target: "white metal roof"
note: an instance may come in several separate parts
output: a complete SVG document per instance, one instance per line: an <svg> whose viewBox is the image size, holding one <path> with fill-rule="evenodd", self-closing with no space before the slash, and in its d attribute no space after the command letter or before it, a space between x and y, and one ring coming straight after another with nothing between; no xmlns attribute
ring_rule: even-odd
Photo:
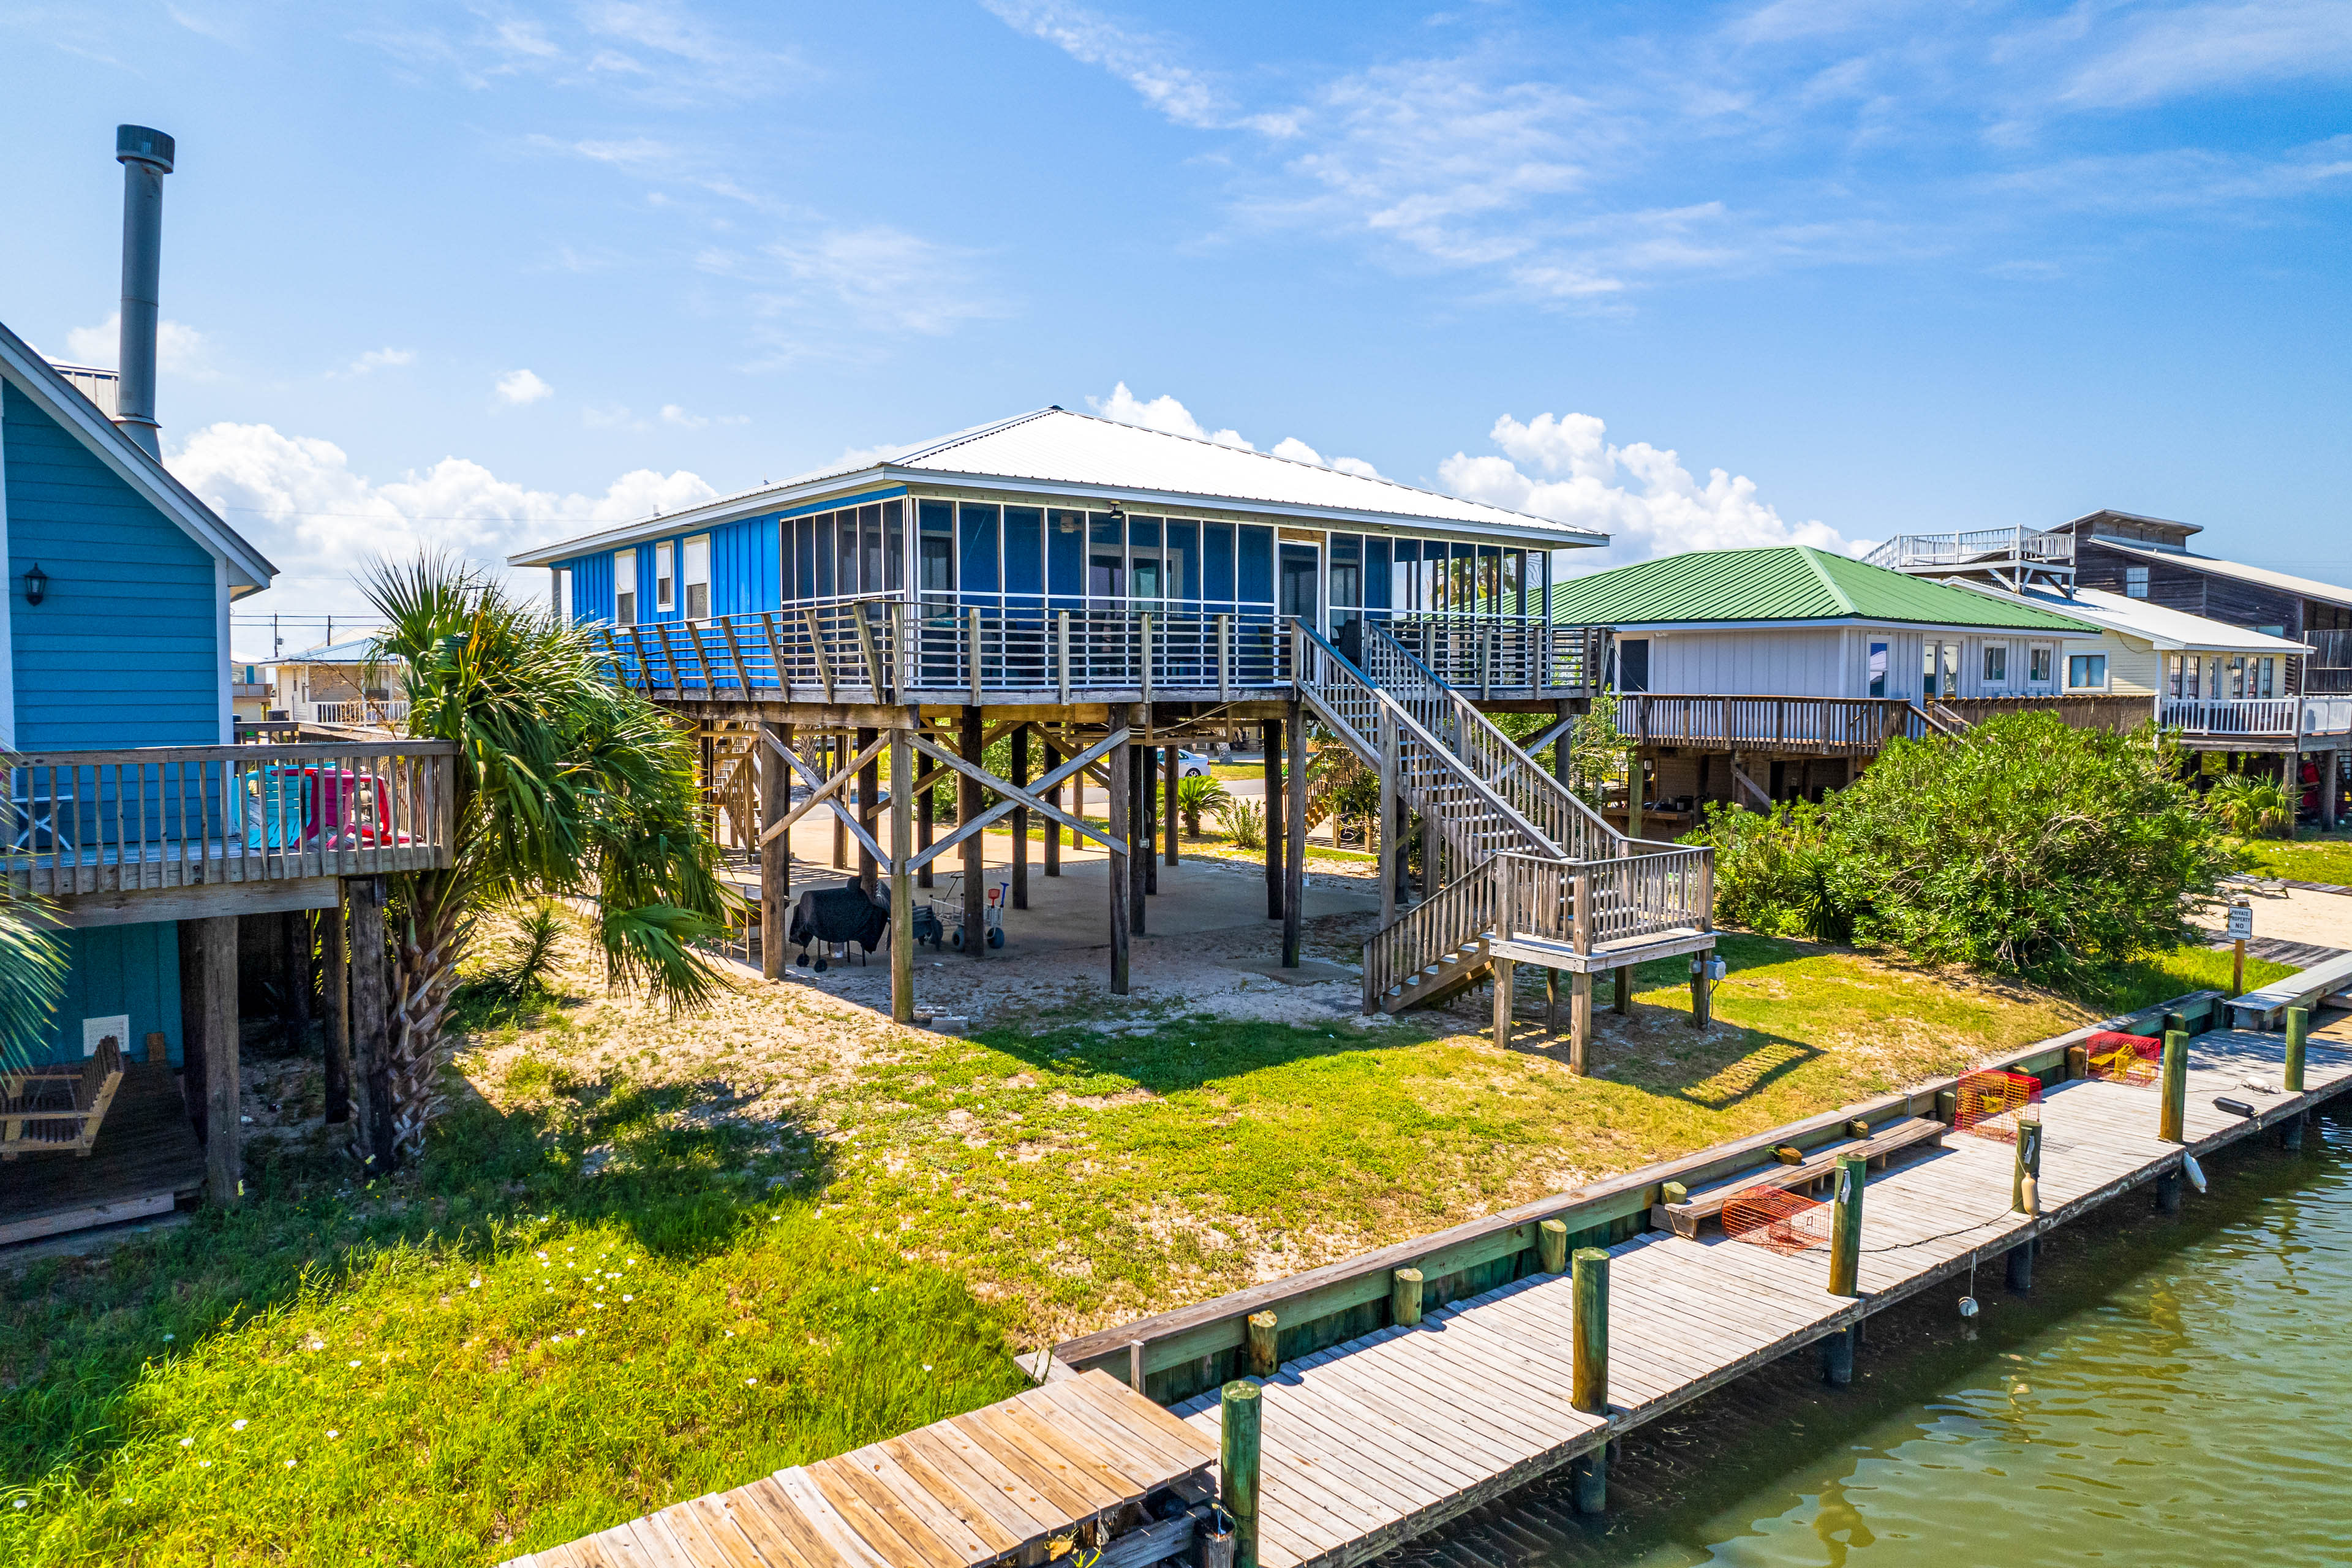
<svg viewBox="0 0 2352 1568"><path fill-rule="evenodd" d="M2189 563L2198 570L2316 599L2335 605L2352 606L2352 589L2226 560L2097 535L2094 537L2099 545L2155 563Z"/></svg>
<svg viewBox="0 0 2352 1568"><path fill-rule="evenodd" d="M1388 480L1050 407L872 458L815 471L678 513L541 547L509 557L512 565L547 565L589 550L615 546L882 483L926 483L1123 501L1177 510L1191 506L1374 526L1430 527L1441 531L1475 531L1541 541L1565 547L1603 544L1607 534Z"/></svg>
<svg viewBox="0 0 2352 1568"><path fill-rule="evenodd" d="M1974 582L1957 582L1953 584L2001 598L2018 599L2099 627L2148 642L2159 650L2296 655L2310 652L2307 645L2109 592L2078 587L2071 598L2052 589L2030 588L2021 595Z"/></svg>

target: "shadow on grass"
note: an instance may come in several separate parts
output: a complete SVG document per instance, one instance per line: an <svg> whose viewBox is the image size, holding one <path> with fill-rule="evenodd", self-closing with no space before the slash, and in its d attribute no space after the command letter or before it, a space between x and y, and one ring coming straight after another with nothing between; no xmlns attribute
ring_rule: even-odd
<svg viewBox="0 0 2352 1568"><path fill-rule="evenodd" d="M424 1245L443 1257L488 1260L515 1247L527 1226L615 1226L652 1256L688 1259L721 1249L782 1208L800 1209L826 1177L820 1140L793 1119L740 1120L731 1086L716 1080L646 1087L590 1079L560 1061L538 1059L514 1070L525 1103L501 1111L453 1070L423 1161L390 1180L363 1181L341 1149L346 1128L320 1126L298 1142L257 1140L248 1149L244 1201L236 1209L200 1208L179 1226L127 1238L107 1253L36 1258L13 1268L0 1252L0 1487L95 1464L121 1437L129 1394L159 1353L187 1354L205 1341L365 1274L387 1255ZM314 1080L293 1104L315 1118L320 1108Z"/></svg>

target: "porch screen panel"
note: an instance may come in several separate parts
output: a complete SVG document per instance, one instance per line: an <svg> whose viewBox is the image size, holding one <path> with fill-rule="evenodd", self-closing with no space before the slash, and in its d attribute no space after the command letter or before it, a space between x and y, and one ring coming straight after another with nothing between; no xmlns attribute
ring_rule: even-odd
<svg viewBox="0 0 2352 1568"><path fill-rule="evenodd" d="M1171 601L1200 601L1203 596L1200 569L1199 523L1195 521L1171 520L1167 526L1165 548L1166 574L1165 595Z"/></svg>
<svg viewBox="0 0 2352 1568"><path fill-rule="evenodd" d="M1123 599L1126 595L1125 519L1116 515L1089 513L1087 595L1096 601Z"/></svg>
<svg viewBox="0 0 2352 1568"><path fill-rule="evenodd" d="M919 639L920 679L927 685L954 686L961 667L959 650L961 640L957 625L954 520L953 503L926 500L918 504L917 565L922 628Z"/></svg>
<svg viewBox="0 0 2352 1568"><path fill-rule="evenodd" d="M1236 597L1235 586L1233 524L1211 521L1202 525L1202 583L1204 598L1220 605L1232 603Z"/></svg>
<svg viewBox="0 0 2352 1568"><path fill-rule="evenodd" d="M1041 508L1007 506L1003 512L1003 568L1005 599L1007 661L1016 679L1041 685L1048 670L1045 588L1045 577L1044 513Z"/></svg>
<svg viewBox="0 0 2352 1568"><path fill-rule="evenodd" d="M804 601L816 596L818 574L814 517L803 517L795 521L793 527L793 590L791 596Z"/></svg>
<svg viewBox="0 0 2352 1568"><path fill-rule="evenodd" d="M1365 542L1364 584L1364 607L1369 610L1387 611L1392 608L1392 553L1395 542L1384 538L1368 538Z"/></svg>
<svg viewBox="0 0 2352 1568"><path fill-rule="evenodd" d="M814 597L831 597L835 592L835 563L833 515L827 512L814 518Z"/></svg>
<svg viewBox="0 0 2352 1568"><path fill-rule="evenodd" d="M1329 621L1332 635L1337 637L1349 623L1359 617L1362 600L1363 563L1363 538L1360 534L1333 533L1328 536L1328 570Z"/></svg>
<svg viewBox="0 0 2352 1568"><path fill-rule="evenodd" d="M1136 517L1129 520L1129 571L1130 598L1156 600L1165 596L1161 540L1162 520L1155 517Z"/></svg>
<svg viewBox="0 0 2352 1568"><path fill-rule="evenodd" d="M1080 608L1086 590L1086 524L1084 515L1079 511L1056 510L1050 513L1046 542L1047 586L1055 608Z"/></svg>
<svg viewBox="0 0 2352 1568"><path fill-rule="evenodd" d="M1275 579L1275 530L1267 525L1238 525L1236 538L1238 602L1236 639L1239 651L1240 679L1262 683L1274 679L1278 664L1278 642L1274 612Z"/></svg>
<svg viewBox="0 0 2352 1568"><path fill-rule="evenodd" d="M882 505L882 524L885 540L885 590L895 595L902 593L905 585L904 555L905 545L904 502L892 500Z"/></svg>
<svg viewBox="0 0 2352 1568"><path fill-rule="evenodd" d="M1499 546L1481 545L1477 547L1476 601L1480 613L1492 616L1504 613L1504 584L1502 574L1502 552Z"/></svg>
<svg viewBox="0 0 2352 1568"><path fill-rule="evenodd" d="M857 593L858 550L856 510L848 509L834 514L836 544L835 554L837 568L835 583L835 594L845 596Z"/></svg>
<svg viewBox="0 0 2352 1568"><path fill-rule="evenodd" d="M1418 575L1420 568L1421 545L1419 540L1399 539L1390 545L1392 558L1390 605L1397 611L1409 613L1421 607Z"/></svg>
<svg viewBox="0 0 2352 1568"><path fill-rule="evenodd" d="M862 557L860 587L862 592L871 594L882 591L885 585L883 574L884 553L882 532L882 508L877 504L868 504L858 509Z"/></svg>

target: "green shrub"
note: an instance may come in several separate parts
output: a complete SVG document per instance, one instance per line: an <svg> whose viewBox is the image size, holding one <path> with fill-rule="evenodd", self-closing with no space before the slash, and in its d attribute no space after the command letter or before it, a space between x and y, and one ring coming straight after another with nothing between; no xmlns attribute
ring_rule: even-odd
<svg viewBox="0 0 2352 1568"><path fill-rule="evenodd" d="M2292 837L2294 811L2285 793L2275 782L2234 773L2221 776L2205 795L2204 808L2229 832L2242 837Z"/></svg>
<svg viewBox="0 0 2352 1568"><path fill-rule="evenodd" d="M1226 835L1237 849L1251 850L1262 848L1265 843L1265 812L1257 802L1235 798L1228 801L1219 811L1219 818Z"/></svg>
<svg viewBox="0 0 2352 1568"><path fill-rule="evenodd" d="M2179 778L2170 756L2150 729L2129 735L2072 728L2052 714L2005 714L1957 736L1893 742L1858 781L1818 809L1783 807L1764 817L1717 810L1688 841L1713 844L1723 917L1763 930L1831 936L1842 931L1862 944L1896 948L1919 960L2053 979L2175 945L2184 938L2183 899L2207 893L2239 863L2219 824Z"/></svg>

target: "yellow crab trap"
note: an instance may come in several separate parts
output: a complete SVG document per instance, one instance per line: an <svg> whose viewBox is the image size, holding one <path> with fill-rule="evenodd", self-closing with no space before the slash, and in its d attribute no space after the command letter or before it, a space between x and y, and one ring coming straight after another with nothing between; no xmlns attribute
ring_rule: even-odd
<svg viewBox="0 0 2352 1568"><path fill-rule="evenodd" d="M1954 1131L2006 1142L2014 1142L2019 1114L2028 1105L2039 1106L2042 1099L2042 1081L2033 1076L1997 1069L1966 1072L1958 1080Z"/></svg>
<svg viewBox="0 0 2352 1568"><path fill-rule="evenodd" d="M1784 1188L1761 1186L1745 1190L1727 1201L1721 1213L1726 1237L1762 1246L1778 1254L1790 1255L1828 1241L1831 1218L1828 1205Z"/></svg>
<svg viewBox="0 0 2352 1568"><path fill-rule="evenodd" d="M2161 1039L2116 1031L2100 1031L2088 1036L2084 1041L2090 1078L2135 1085L2151 1085L2160 1077L2162 1047Z"/></svg>

